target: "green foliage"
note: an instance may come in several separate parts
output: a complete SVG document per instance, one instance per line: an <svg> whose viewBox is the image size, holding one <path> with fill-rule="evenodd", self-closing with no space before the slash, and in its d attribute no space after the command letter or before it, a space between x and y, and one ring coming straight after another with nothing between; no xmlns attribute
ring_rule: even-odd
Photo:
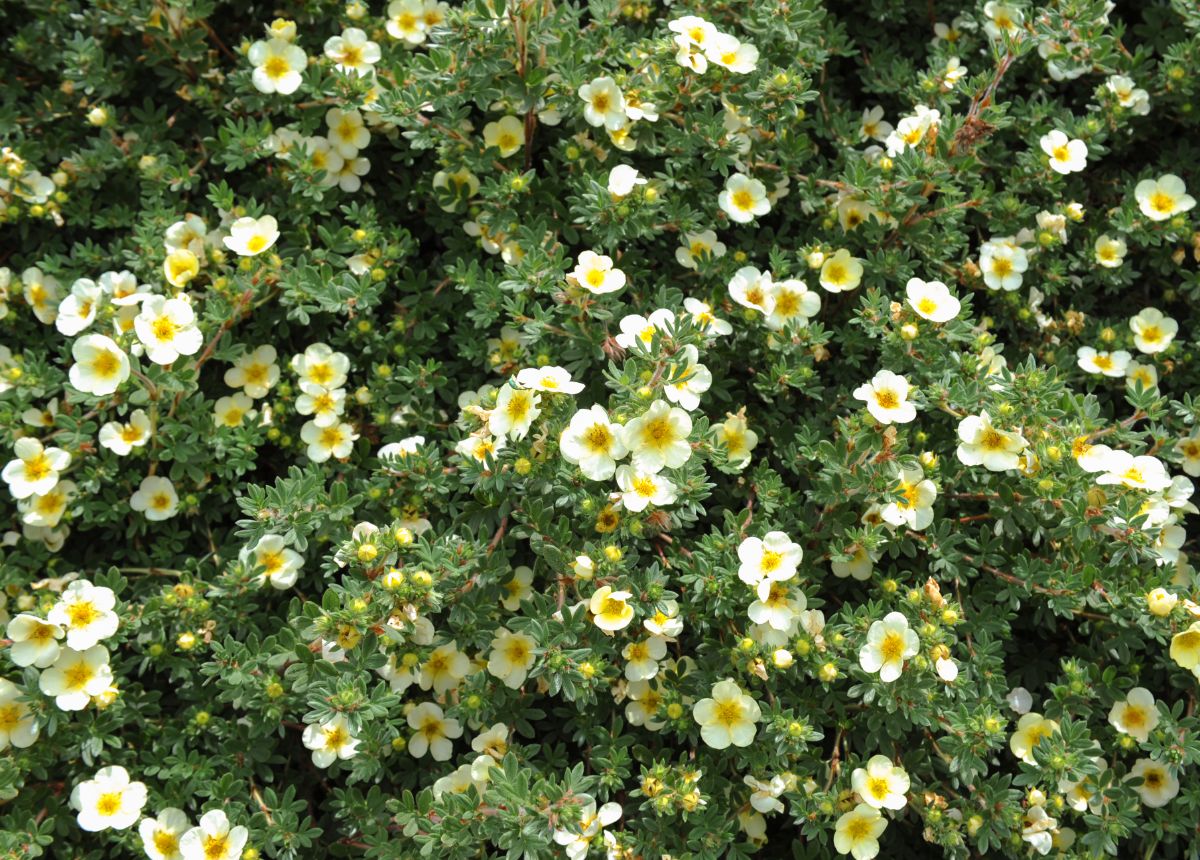
<svg viewBox="0 0 1200 860"><path fill-rule="evenodd" d="M581 858L856 857L1194 857L1200 838L1200 582L1189 560L1190 475L1200 475L1198 273L1196 99L1200 17L1193 4L826 2L654 3L649 0L288 3L36 0L0 7L0 445L6 491L0 494L0 857ZM181 856L153 848L168 809L183 810ZM113 766L146 790L114 788ZM104 812L111 791L133 810ZM90 653L89 679L67 670Z"/></svg>

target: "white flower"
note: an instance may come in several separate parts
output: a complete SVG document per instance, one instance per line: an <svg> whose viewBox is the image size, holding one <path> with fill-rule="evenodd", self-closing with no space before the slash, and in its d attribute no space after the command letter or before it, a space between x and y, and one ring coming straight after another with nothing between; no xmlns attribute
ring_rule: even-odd
<svg viewBox="0 0 1200 860"><path fill-rule="evenodd" d="M522 565L514 568L512 577L501 586L504 593L501 599L501 604L506 610L514 612L520 608L520 603L533 595L531 585L533 578L533 570L527 566Z"/></svg>
<svg viewBox="0 0 1200 860"><path fill-rule="evenodd" d="M1160 492L1171 487L1172 482L1163 463L1155 457L1146 455L1135 456L1126 451L1114 450L1109 453L1104 461L1105 472L1096 479L1097 483L1103 485L1118 485L1155 492Z"/></svg>
<svg viewBox="0 0 1200 860"><path fill-rule="evenodd" d="M676 47L676 60L677 64L698 74L702 74L707 70L708 64L705 54L692 43L688 36L679 34L673 37L673 41Z"/></svg>
<svg viewBox="0 0 1200 860"><path fill-rule="evenodd" d="M622 465L616 469L616 481L621 491L620 499L624 508L635 513L645 510L647 506L652 504L659 508L673 503L677 499L676 486L661 474L636 470L628 465Z"/></svg>
<svg viewBox="0 0 1200 860"><path fill-rule="evenodd" d="M673 361L668 364L664 384L664 394L668 400L689 411L695 411L699 406L700 400L699 396L711 387L712 377L707 367L698 362L699 352L695 345L687 344L675 355L680 357L681 361Z"/></svg>
<svg viewBox="0 0 1200 860"><path fill-rule="evenodd" d="M957 317L961 309L961 302L952 295L944 283L937 281L926 281L913 277L906 284L906 295L908 303L920 317L938 323L947 322Z"/></svg>
<svg viewBox="0 0 1200 860"><path fill-rule="evenodd" d="M37 668L47 668L56 661L61 651L59 640L63 639L65 632L62 626L39 618L31 614L21 613L9 620L6 630L6 635L11 641L9 655L15 665L22 667L33 666Z"/></svg>
<svg viewBox="0 0 1200 860"><path fill-rule="evenodd" d="M496 723L473 739L471 745L472 750L489 756L498 762L503 759L508 749L509 728L503 723Z"/></svg>
<svg viewBox="0 0 1200 860"><path fill-rule="evenodd" d="M677 262L683 267L694 270L699 268L700 264L722 257L726 254L726 245L719 241L715 232L711 230L707 230L697 233L687 233L682 236L682 244L675 252Z"/></svg>
<svg viewBox="0 0 1200 860"><path fill-rule="evenodd" d="M56 527L65 513L68 505L77 495L77 485L69 480L59 480L53 489L43 495L37 495L18 501L18 507L22 514L22 522L28 525L49 528Z"/></svg>
<svg viewBox="0 0 1200 860"><path fill-rule="evenodd" d="M844 549L843 553L849 557L847 561L841 561L831 560L830 564L831 570L836 577L843 578L851 577L862 582L869 579L873 571L874 562L878 560L879 556L878 552L870 552L860 545L855 546Z"/></svg>
<svg viewBox="0 0 1200 860"><path fill-rule="evenodd" d="M577 259L577 264L570 276L578 285L597 295L616 292L626 285L626 276L621 270L615 268L611 257L603 255L588 250L580 253Z"/></svg>
<svg viewBox="0 0 1200 860"><path fill-rule="evenodd" d="M141 447L149 441L151 434L151 422L144 410L137 409L130 414L128 423L123 424L115 421L108 422L101 427L98 437L101 446L120 456L127 456L134 447Z"/></svg>
<svg viewBox="0 0 1200 860"><path fill-rule="evenodd" d="M397 460L402 462L410 456L417 454L426 441L425 436L415 435L382 446L376 456L382 461L388 461ZM388 474L402 474L388 469Z"/></svg>
<svg viewBox="0 0 1200 860"><path fill-rule="evenodd" d="M1157 808L1164 806L1179 793L1180 785L1177 777L1163 764L1148 758L1138 760L1130 770L1129 777L1135 779L1140 778L1142 783L1134 788L1141 798L1143 804L1148 807Z"/></svg>
<svg viewBox="0 0 1200 860"><path fill-rule="evenodd" d="M1091 347L1084 346L1077 349L1077 363L1080 368L1090 373L1100 374L1110 377L1123 377L1131 358L1127 351L1121 350L1110 352L1098 351Z"/></svg>
<svg viewBox="0 0 1200 860"><path fill-rule="evenodd" d="M1122 265L1127 251L1127 244L1119 238L1113 239L1106 235L1101 235L1094 242L1094 259L1100 266L1108 268L1117 268Z"/></svg>
<svg viewBox="0 0 1200 860"><path fill-rule="evenodd" d="M59 481L59 473L67 468L71 461L71 455L64 450L56 447L45 448L39 440L29 437L23 437L16 440L13 447L16 458L5 465L0 475L7 484L13 499L24 499L34 495L43 495L51 491Z"/></svg>
<svg viewBox="0 0 1200 860"><path fill-rule="evenodd" d="M236 220L230 227L230 235L223 239L223 244L240 256L255 256L271 248L280 236L277 221L273 216L267 215L259 218L243 217Z"/></svg>
<svg viewBox="0 0 1200 860"><path fill-rule="evenodd" d="M59 300L59 283L55 278L44 275L36 266L23 270L21 278L25 300L30 305L39 321L47 325L55 322Z"/></svg>
<svg viewBox="0 0 1200 860"><path fill-rule="evenodd" d="M593 623L600 629L611 634L628 626L634 615L634 608L627 603L632 593L627 591L614 591L611 586L605 585L597 589L590 597L588 603L589 612L593 615Z"/></svg>
<svg viewBox="0 0 1200 860"><path fill-rule="evenodd" d="M72 355L75 361L68 373L70 385L79 391L97 396L111 395L131 375L128 357L112 339L100 334L88 334L77 339L72 345Z"/></svg>
<svg viewBox="0 0 1200 860"><path fill-rule="evenodd" d="M775 292L771 274L750 266L745 266L737 270L727 286L731 298L741 306L759 311L768 317L773 311Z"/></svg>
<svg viewBox="0 0 1200 860"><path fill-rule="evenodd" d="M728 414L725 422L711 425L717 441L725 450L726 455L731 465L744 466L750 462L752 452L758 441L758 436L754 431L750 430L744 417L740 415Z"/></svg>
<svg viewBox="0 0 1200 860"><path fill-rule="evenodd" d="M182 299L169 299L163 296L152 296L142 303L141 310L133 323L139 339L146 349L146 356L156 364L169 365L181 356L190 356L199 351L203 343L203 337L195 322L195 315L190 304Z"/></svg>
<svg viewBox="0 0 1200 860"><path fill-rule="evenodd" d="M122 830L129 828L138 820L147 798L147 790L144 783L130 780L126 769L119 766L109 766L98 771L93 779L77 784L71 794L71 803L78 811L77 821L84 831L95 832L111 829Z"/></svg>
<svg viewBox="0 0 1200 860"><path fill-rule="evenodd" d="M329 427L338 423L345 410L346 392L343 388L331 389L303 381L298 386L301 392L294 404L297 414L312 417L312 423L321 428Z"/></svg>
<svg viewBox="0 0 1200 860"><path fill-rule="evenodd" d="M510 115L486 124L483 130L483 138L486 147L498 149L501 157L507 157L519 151L525 145L525 130L523 122L519 118Z"/></svg>
<svg viewBox="0 0 1200 860"><path fill-rule="evenodd" d="M1200 476L1200 436L1192 435L1179 440L1175 445L1182 458L1182 468L1187 475Z"/></svg>
<svg viewBox="0 0 1200 860"><path fill-rule="evenodd" d="M692 449L688 437L692 429L692 420L686 411L669 405L665 400L655 400L644 413L628 422L623 428L622 441L630 453L634 469L646 472L656 472L664 468L679 468L691 457Z"/></svg>
<svg viewBox="0 0 1200 860"><path fill-rule="evenodd" d="M487 671L511 689L518 689L525 681L529 671L535 663L537 642L527 634L509 631L506 627L497 628L492 641L487 666Z"/></svg>
<svg viewBox="0 0 1200 860"><path fill-rule="evenodd" d="M711 40L715 40L720 34L715 26L703 18L693 15L685 15L680 18L670 21L668 25L669 30L683 37L688 44L704 50Z"/></svg>
<svg viewBox="0 0 1200 860"><path fill-rule="evenodd" d="M1135 344L1139 351L1145 354L1155 354L1167 349L1178 332L1179 326L1177 322L1153 307L1146 307L1130 320L1129 326L1134 335Z"/></svg>
<svg viewBox="0 0 1200 860"><path fill-rule="evenodd" d="M901 810L906 804L907 800L906 796L910 786L910 779L903 768L895 765L885 755L875 755L868 760L865 768L856 768L851 775L852 787L865 804L876 809Z"/></svg>
<svg viewBox="0 0 1200 860"><path fill-rule="evenodd" d="M727 678L712 686L711 696L697 701L693 707L693 717L701 727L701 736L706 745L714 749L725 749L730 746L747 747L753 742L756 732L756 724L761 716L761 709L757 702L740 688L734 680Z"/></svg>
<svg viewBox="0 0 1200 860"><path fill-rule="evenodd" d="M254 398L264 398L279 379L280 371L276 363L277 353L274 347L268 344L259 346L253 350L245 352L236 359L231 367L226 370L223 378L226 385L232 388L242 388L247 396Z"/></svg>
<svg viewBox="0 0 1200 860"><path fill-rule="evenodd" d="M1119 75L1113 75L1106 81L1105 86L1108 91L1114 95L1119 105L1130 110L1137 115L1147 115L1150 109L1149 96L1146 90L1135 87L1134 81L1130 77Z"/></svg>
<svg viewBox="0 0 1200 860"><path fill-rule="evenodd" d="M745 74L755 71L760 53L755 46L745 43L728 34L719 33L713 38L706 40L705 55L709 62L720 66L733 73Z"/></svg>
<svg viewBox="0 0 1200 860"><path fill-rule="evenodd" d="M172 482L166 478L154 476L147 476L142 481L138 489L131 497L129 503L133 510L144 513L147 520L158 521L167 519L175 515L178 509L178 497Z"/></svg>
<svg viewBox="0 0 1200 860"><path fill-rule="evenodd" d="M871 416L881 424L908 423L916 418L916 407L907 400L909 392L909 384L905 377L895 374L888 370L878 371L870 382L860 385L853 393L854 398L864 401Z"/></svg>
<svg viewBox="0 0 1200 860"><path fill-rule="evenodd" d="M102 694L113 684L113 675L109 662L109 653L103 646L97 645L82 653L64 647L55 662L41 673L39 680L39 688L44 694L54 697L57 707L65 711L78 711L84 709L94 697Z"/></svg>
<svg viewBox="0 0 1200 860"><path fill-rule="evenodd" d="M353 444L359 437L352 424L341 422L335 422L325 426L320 426L314 421L308 421L301 427L301 440L307 445L306 452L309 459L316 463L325 462L331 458L343 459L348 458L353 449Z"/></svg>
<svg viewBox="0 0 1200 860"><path fill-rule="evenodd" d="M331 145L344 160L354 159L362 149L370 143L370 132L365 126L362 114L357 110L344 110L332 108L326 112L325 118L328 129L328 139Z"/></svg>
<svg viewBox="0 0 1200 860"><path fill-rule="evenodd" d="M796 279L787 279L773 284L769 305L771 309L764 322L767 328L774 330L782 330L791 325L804 326L820 311L821 299L818 293L809 290L803 281Z"/></svg>
<svg viewBox="0 0 1200 860"><path fill-rule="evenodd" d="M859 286L864 270L860 260L851 256L847 249L840 249L824 260L820 270L819 283L827 291L834 293L852 290Z"/></svg>
<svg viewBox="0 0 1200 860"><path fill-rule="evenodd" d="M859 662L864 671L873 674L878 672L882 682L889 683L896 681L901 675L905 660L917 655L920 644L917 634L910 629L907 618L901 612L891 612L880 621L873 622L868 632L866 643L859 651Z"/></svg>
<svg viewBox="0 0 1200 860"><path fill-rule="evenodd" d="M413 732L408 741L407 749L414 758L422 758L428 752L434 761L446 761L450 759L453 749L452 740L461 737L463 730L457 720L445 717L442 708L433 702L425 702L416 706L409 711L406 718L408 725Z"/></svg>
<svg viewBox="0 0 1200 860"><path fill-rule="evenodd" d="M84 580L75 580L69 584L47 615L47 621L66 630L66 646L77 651L85 651L115 634L119 625L119 617L113 610L116 604L115 594L107 587L96 586Z"/></svg>
<svg viewBox="0 0 1200 860"><path fill-rule="evenodd" d="M1037 712L1026 712L1021 716L1009 742L1010 750L1014 756L1031 765L1037 765L1034 755L1034 751L1042 740L1051 736L1059 731L1059 724L1055 721L1047 719Z"/></svg>
<svg viewBox="0 0 1200 860"><path fill-rule="evenodd" d="M302 82L302 74L307 65L307 56L301 47L279 38L273 38L268 41L258 41L253 44L248 53L248 59L254 67L251 80L256 89L265 94L274 94L289 95L297 90Z"/></svg>
<svg viewBox="0 0 1200 860"><path fill-rule="evenodd" d="M763 538L751 537L745 538L739 545L737 552L739 563L738 576L741 581L757 589L761 583L779 582L789 580L795 576L803 554L802 548L781 531L770 531Z"/></svg>
<svg viewBox="0 0 1200 860"><path fill-rule="evenodd" d="M677 637L683 630L683 621L679 614L679 604L673 600L664 600L653 615L643 621L643 627L650 633L665 640L671 640Z"/></svg>
<svg viewBox="0 0 1200 860"><path fill-rule="evenodd" d="M936 485L930 480L925 478L922 470L918 467L913 469L901 468L899 475L898 484L895 491L901 494L901 500L887 504L880 512L882 519L889 524L898 527L904 526L917 531L922 530L932 523L933 517L932 505L937 495Z"/></svg>
<svg viewBox="0 0 1200 860"><path fill-rule="evenodd" d="M607 182L607 189L612 196L619 198L631 194L635 186L647 184L647 180L640 176L636 169L627 165L618 165L610 170Z"/></svg>
<svg viewBox="0 0 1200 860"><path fill-rule="evenodd" d="M191 827L186 814L181 810L170 806L161 810L156 818L143 818L138 827L144 851L151 860L180 860L180 841L185 832Z"/></svg>
<svg viewBox="0 0 1200 860"><path fill-rule="evenodd" d="M387 7L386 31L394 38L403 40L413 45L419 44L425 41L428 28L423 0L394 0Z"/></svg>
<svg viewBox="0 0 1200 860"><path fill-rule="evenodd" d="M915 148L925 137L930 130L937 128L940 118L940 113L936 110L929 109L923 105L915 106L916 114L902 117L894 132L889 133L884 141L887 153L890 157L895 157L903 153L907 148Z"/></svg>
<svg viewBox="0 0 1200 860"><path fill-rule="evenodd" d="M675 316L671 309L661 308L652 312L648 318L635 314L624 316L619 323L620 333L613 338L616 344L626 350L631 349L640 344L648 350L651 346L656 333L668 336L673 332Z"/></svg>
<svg viewBox="0 0 1200 860"><path fill-rule="evenodd" d="M339 388L345 384L350 366L349 358L343 353L334 351L323 342L308 346L304 353L293 356L290 365L301 381L331 389Z"/></svg>
<svg viewBox="0 0 1200 860"><path fill-rule="evenodd" d="M172 224L166 231L164 235L164 246L167 251L172 251L184 249L188 250L196 257L205 256L208 233L207 223L199 216L194 214L188 214L183 219Z"/></svg>
<svg viewBox="0 0 1200 860"><path fill-rule="evenodd" d="M858 804L853 810L840 816L835 826L834 847L841 854L850 854L857 860L872 860L879 852L878 839L887 827L887 821L876 808L863 804Z"/></svg>
<svg viewBox="0 0 1200 860"><path fill-rule="evenodd" d="M360 28L347 28L338 36L329 37L324 44L324 53L329 59L333 60L338 71L362 77L371 73L374 65L381 57L380 45L367 39L367 34Z"/></svg>
<svg viewBox="0 0 1200 860"><path fill-rule="evenodd" d="M1064 132L1057 130L1052 130L1040 138L1040 147L1044 154L1048 156L1050 168L1057 173L1064 175L1081 171L1085 168L1088 151L1086 144L1081 140L1068 138Z"/></svg>
<svg viewBox="0 0 1200 860"><path fill-rule="evenodd" d="M256 578L256 584L261 585L268 582L275 588L281 590L291 587L296 581L303 564L303 556L286 546L284 536L267 534L261 537L252 548L248 546L239 551L239 560L248 572L252 569L262 569Z"/></svg>
<svg viewBox="0 0 1200 860"><path fill-rule="evenodd" d="M860 126L860 137L864 140L872 139L883 143L893 131L893 126L884 119L884 108L878 105L863 110Z"/></svg>
<svg viewBox="0 0 1200 860"><path fill-rule="evenodd" d="M494 459L496 454L505 447L506 442L504 437L494 437L485 430L474 433L455 444L455 449L461 456L474 460L482 465L486 462L486 458L490 457Z"/></svg>
<svg viewBox="0 0 1200 860"><path fill-rule="evenodd" d="M7 750L10 746L20 749L28 748L37 740L39 730L35 715L26 702L19 700L25 697L25 691L6 679L0 679L0 752Z"/></svg>
<svg viewBox="0 0 1200 860"><path fill-rule="evenodd" d="M345 715L339 713L324 723L307 725L302 734L302 741L305 747L312 751L312 762L318 767L327 768L337 760L345 760L353 757L356 753L359 742L354 736Z"/></svg>
<svg viewBox="0 0 1200 860"><path fill-rule="evenodd" d="M622 128L627 122L624 96L614 80L610 77L605 76L596 78L579 88L578 95L585 103L584 118L590 125L598 127L602 126L612 131Z"/></svg>
<svg viewBox="0 0 1200 860"><path fill-rule="evenodd" d="M73 283L70 294L59 304L55 325L60 333L69 337L78 334L92 324L103 299L103 289L90 279L78 279Z"/></svg>
<svg viewBox="0 0 1200 860"><path fill-rule="evenodd" d="M947 683L952 683L957 679L959 672L958 666L951 658L938 658L935 662L935 669L939 677Z"/></svg>
<svg viewBox="0 0 1200 860"><path fill-rule="evenodd" d="M750 797L750 805L758 812L764 814L770 814L784 811L785 807L778 799L788 788L788 782L780 775L773 776L769 781L760 780L750 775L746 775L743 779L743 783L754 790Z"/></svg>
<svg viewBox="0 0 1200 860"><path fill-rule="evenodd" d="M625 678L630 681L644 681L652 679L659 673L659 661L664 659L667 654L666 640L660 637L652 636L645 639L636 640L626 645L622 650L622 656L626 661L624 672Z"/></svg>
<svg viewBox="0 0 1200 860"><path fill-rule="evenodd" d="M245 394L239 392L230 396L225 396L218 398L214 405L214 419L218 427L237 427L241 426L245 417L253 411L253 401Z"/></svg>
<svg viewBox="0 0 1200 860"><path fill-rule="evenodd" d="M1129 735L1142 743L1147 742L1150 733L1158 725L1160 718L1154 695L1147 689L1142 687L1135 687L1130 690L1125 699L1114 703L1108 715L1108 722L1120 732Z"/></svg>
<svg viewBox="0 0 1200 860"><path fill-rule="evenodd" d="M497 437L504 437L514 440L524 439L529 430L533 421L541 412L539 405L542 399L537 392L507 384L502 386L496 400L496 404L488 417L488 430Z"/></svg>
<svg viewBox="0 0 1200 860"><path fill-rule="evenodd" d="M789 634L794 631L796 620L806 608L806 596L800 591L793 592L786 584L778 581L764 580L756 588L756 600L751 603L747 610L747 617L757 625L766 625L775 630Z"/></svg>
<svg viewBox="0 0 1200 860"><path fill-rule="evenodd" d="M739 173L728 176L723 190L718 197L718 206L736 223L748 223L757 217L768 213L771 208L765 185L760 181Z"/></svg>
<svg viewBox="0 0 1200 860"><path fill-rule="evenodd" d="M692 297L684 298L684 308L690 317L693 324L703 332L711 336L718 336L731 334L733 329L729 322L718 318L714 315L713 308L708 303Z"/></svg>
<svg viewBox="0 0 1200 860"><path fill-rule="evenodd" d="M986 411L977 416L967 416L960 421L958 428L959 444L957 450L958 459L966 466L982 465L992 471L1004 471L1017 468L1020 456L1029 443L1018 433L998 430L992 424Z"/></svg>
<svg viewBox="0 0 1200 860"><path fill-rule="evenodd" d="M1012 38L1018 38L1022 32L1023 13L1013 6L993 0L988 0L984 7L984 13L989 19L984 25L984 29L990 38L998 41L1002 35Z"/></svg>
<svg viewBox="0 0 1200 860"><path fill-rule="evenodd" d="M1025 811L1021 836L1022 840L1026 842L1040 855L1046 855L1054 846L1054 837L1058 822L1047 813L1043 805L1035 805Z"/></svg>
<svg viewBox="0 0 1200 860"><path fill-rule="evenodd" d="M980 266L985 284L991 289L1015 290L1021 286L1023 280L1022 275L1028 268L1028 257L1025 250L1010 240L1004 239L993 239L983 244L980 250Z"/></svg>
<svg viewBox="0 0 1200 860"><path fill-rule="evenodd" d="M569 830L556 829L553 834L554 843L564 846L568 860L583 860L589 852L591 842L598 836L607 841L607 833L604 828L620 819L622 812L621 806L614 802L606 803L597 810L594 799L587 795L579 795L581 800L578 830Z"/></svg>
<svg viewBox="0 0 1200 860"><path fill-rule="evenodd" d="M433 689L435 693L441 695L457 688L461 682L472 670L472 664L469 657L463 652L459 650L455 641L451 640L432 651L421 667L419 678L420 687L424 690Z"/></svg>
<svg viewBox="0 0 1200 860"><path fill-rule="evenodd" d="M956 55L949 58L942 74L942 90L949 91L961 80L968 74L967 68L961 65L960 59Z"/></svg>
<svg viewBox="0 0 1200 860"><path fill-rule="evenodd" d="M576 412L560 436L559 449L565 461L579 466L583 474L591 480L606 480L612 478L616 469L615 462L628 454L622 438L623 427L612 422L603 407L596 405Z"/></svg>
<svg viewBox="0 0 1200 860"><path fill-rule="evenodd" d="M1146 179L1139 182L1135 188L1135 197L1142 213L1152 221L1161 221L1166 220L1177 214L1188 211L1195 206L1195 199L1186 193L1186 186L1182 179L1173 174L1168 174L1156 179Z"/></svg>
<svg viewBox="0 0 1200 860"><path fill-rule="evenodd" d="M216 809L206 813L200 818L198 826L192 828L185 833L180 841L180 850L183 860L239 860L249 834L247 828L240 825L232 827L224 810Z"/></svg>

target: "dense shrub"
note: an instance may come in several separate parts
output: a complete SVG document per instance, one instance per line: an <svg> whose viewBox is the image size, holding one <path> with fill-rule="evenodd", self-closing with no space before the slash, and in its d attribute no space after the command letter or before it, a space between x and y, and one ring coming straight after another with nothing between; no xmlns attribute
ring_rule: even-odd
<svg viewBox="0 0 1200 860"><path fill-rule="evenodd" d="M711 4L556 0L232 3L209 0L31 0L0 5L0 428L4 537L0 553L0 853L8 857L524 857L694 858L739 857L1195 857L1200 838L1200 605L1185 523L1200 461L1198 377L1195 69L1200 67L1200 15L1193 4L1017 3L746 1Z"/></svg>

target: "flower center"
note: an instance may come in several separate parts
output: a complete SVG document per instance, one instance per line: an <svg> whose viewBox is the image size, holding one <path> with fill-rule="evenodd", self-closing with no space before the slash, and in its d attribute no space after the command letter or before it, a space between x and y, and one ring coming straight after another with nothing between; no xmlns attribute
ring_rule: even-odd
<svg viewBox="0 0 1200 860"><path fill-rule="evenodd" d="M269 58L264 66L264 70L268 77L274 80L280 79L290 71L290 65L286 59L277 55Z"/></svg>
<svg viewBox="0 0 1200 860"><path fill-rule="evenodd" d="M894 409L900 404L900 399L896 392L890 389L876 389L874 393L877 405L884 409Z"/></svg>
<svg viewBox="0 0 1200 860"><path fill-rule="evenodd" d="M901 660L903 656L905 648L905 644L904 637L898 632L893 631L887 633L880 644L880 652L885 663L897 662Z"/></svg>
<svg viewBox="0 0 1200 860"><path fill-rule="evenodd" d="M741 702L733 699L719 701L716 703L715 712L716 722L729 729L743 720L743 708Z"/></svg>
<svg viewBox="0 0 1200 860"><path fill-rule="evenodd" d="M96 804L96 809L99 814L106 817L114 815L121 809L121 792L108 792L100 795Z"/></svg>
<svg viewBox="0 0 1200 860"><path fill-rule="evenodd" d="M69 626L73 629L85 629L99 619L101 613L89 602L77 602L70 605L67 611Z"/></svg>

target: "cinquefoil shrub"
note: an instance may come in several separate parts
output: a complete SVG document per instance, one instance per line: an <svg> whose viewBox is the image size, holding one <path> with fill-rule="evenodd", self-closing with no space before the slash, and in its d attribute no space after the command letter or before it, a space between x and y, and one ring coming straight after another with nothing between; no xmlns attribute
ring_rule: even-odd
<svg viewBox="0 0 1200 860"><path fill-rule="evenodd" d="M0 855L16 858L549 858L1196 857L1200 838L1200 601L1186 527L1200 454L1196 97L1200 20L1194 4L1018 3L750 1L711 4L558 0L228 3L205 0L38 0L0 5L0 444L1 448Z"/></svg>

